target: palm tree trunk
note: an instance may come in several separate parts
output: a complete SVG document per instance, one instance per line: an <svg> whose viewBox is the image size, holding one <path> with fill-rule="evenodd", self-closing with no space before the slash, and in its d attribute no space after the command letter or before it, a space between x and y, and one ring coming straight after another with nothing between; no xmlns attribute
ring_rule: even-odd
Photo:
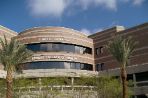
<svg viewBox="0 0 148 98"><path fill-rule="evenodd" d="M13 96L13 90L12 85L13 81L12 72L11 70L7 70L7 74L6 78L7 86L6 98L12 98Z"/></svg>
<svg viewBox="0 0 148 98"><path fill-rule="evenodd" d="M126 72L125 67L122 67L121 70L121 75L122 85L123 93L123 97L121 98L128 98L127 87L127 76Z"/></svg>

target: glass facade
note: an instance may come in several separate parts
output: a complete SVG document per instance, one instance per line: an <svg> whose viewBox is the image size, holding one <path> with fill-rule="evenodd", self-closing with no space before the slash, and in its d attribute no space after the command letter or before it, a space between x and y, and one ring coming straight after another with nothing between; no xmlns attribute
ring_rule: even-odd
<svg viewBox="0 0 148 98"><path fill-rule="evenodd" d="M39 62L31 62L23 64L23 69L27 70L30 69L71 69L86 70L93 70L93 66L91 64L79 63L73 62L69 62L55 61L41 61Z"/></svg>
<svg viewBox="0 0 148 98"><path fill-rule="evenodd" d="M56 43L38 43L36 44L27 44L27 48L30 50L34 51L35 52L43 51L44 52L60 52L58 51L65 52L69 52L81 54L92 54L92 49L87 47L79 46L70 44Z"/></svg>

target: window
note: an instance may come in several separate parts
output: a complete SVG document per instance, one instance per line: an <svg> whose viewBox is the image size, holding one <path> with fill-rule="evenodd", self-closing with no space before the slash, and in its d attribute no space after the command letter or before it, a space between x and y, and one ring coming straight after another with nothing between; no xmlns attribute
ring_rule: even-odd
<svg viewBox="0 0 148 98"><path fill-rule="evenodd" d="M68 62L64 62L64 68L66 69L70 69L70 63Z"/></svg>
<svg viewBox="0 0 148 98"><path fill-rule="evenodd" d="M79 46L75 46L75 53L80 53L80 47Z"/></svg>
<svg viewBox="0 0 148 98"><path fill-rule="evenodd" d="M85 53L90 54L92 54L92 49L90 48L86 48L85 51Z"/></svg>
<svg viewBox="0 0 148 98"><path fill-rule="evenodd" d="M80 69L80 63L75 63L75 69Z"/></svg>
<svg viewBox="0 0 148 98"><path fill-rule="evenodd" d="M100 54L103 53L103 46L99 47L99 52Z"/></svg>
<svg viewBox="0 0 148 98"><path fill-rule="evenodd" d="M45 51L49 51L47 49L47 45L45 44L41 44L40 46L40 50Z"/></svg>
<svg viewBox="0 0 148 98"><path fill-rule="evenodd" d="M53 51L56 51L54 52L59 51L60 51L60 49L59 44L53 44L52 48L53 46Z"/></svg>
<svg viewBox="0 0 148 98"><path fill-rule="evenodd" d="M92 68L93 70L92 65L88 64L84 64L84 69L87 70L92 70Z"/></svg>
<svg viewBox="0 0 148 98"><path fill-rule="evenodd" d="M64 46L64 51L66 52L70 52L75 53L75 46L73 45L66 44L62 46Z"/></svg>
<svg viewBox="0 0 148 98"><path fill-rule="evenodd" d="M56 67L57 65L56 69L64 69L64 62L57 62L57 64ZM53 63L55 63L54 61ZM50 62L49 61L49 63L50 63Z"/></svg>
<svg viewBox="0 0 148 98"><path fill-rule="evenodd" d="M104 63L99 63L101 64L97 64L96 67L96 71L100 71L104 70Z"/></svg>
<svg viewBox="0 0 148 98"><path fill-rule="evenodd" d="M82 47L80 47L80 54L83 54L84 52L84 48Z"/></svg>
<svg viewBox="0 0 148 98"><path fill-rule="evenodd" d="M81 64L81 70L82 70L86 69L84 68L84 64Z"/></svg>
<svg viewBox="0 0 148 98"><path fill-rule="evenodd" d="M103 52L103 46L100 47L95 49L96 51L96 55L102 54Z"/></svg>
<svg viewBox="0 0 148 98"><path fill-rule="evenodd" d="M31 50L36 52L36 51L40 50L39 47L40 49L40 45L36 44L29 44L31 45L27 45L27 49Z"/></svg>
<svg viewBox="0 0 148 98"><path fill-rule="evenodd" d="M75 69L75 64L76 63L72 62L70 64L70 69Z"/></svg>
<svg viewBox="0 0 148 98"><path fill-rule="evenodd" d="M60 44L59 45L59 49L61 50L58 50L64 52L64 46L66 45Z"/></svg>
<svg viewBox="0 0 148 98"><path fill-rule="evenodd" d="M60 52L58 51L66 52L70 52L80 54L86 54L84 53L88 54L92 54L92 49L87 47L80 46L71 44L56 43L40 43L36 44L27 44L27 49L31 50L35 52L43 51L44 52L51 52L49 51L56 52Z"/></svg>
<svg viewBox="0 0 148 98"><path fill-rule="evenodd" d="M51 42L50 44L47 44L47 49L48 51L52 51L53 50Z"/></svg>
<svg viewBox="0 0 148 98"><path fill-rule="evenodd" d="M127 63L127 66L130 66L131 65L131 61L129 57Z"/></svg>
<svg viewBox="0 0 148 98"><path fill-rule="evenodd" d="M86 70L93 70L92 67L92 65L91 64L87 64L76 62L71 62L57 61L42 61L38 62L32 62L23 64L23 68L24 70L33 69L71 69Z"/></svg>
<svg viewBox="0 0 148 98"><path fill-rule="evenodd" d="M69 52L71 52L75 53L75 46L73 45L69 45Z"/></svg>
<svg viewBox="0 0 148 98"><path fill-rule="evenodd" d="M83 47L83 54L87 53L86 52L86 47Z"/></svg>
<svg viewBox="0 0 148 98"><path fill-rule="evenodd" d="M94 49L96 50L96 55L99 55L99 48Z"/></svg>

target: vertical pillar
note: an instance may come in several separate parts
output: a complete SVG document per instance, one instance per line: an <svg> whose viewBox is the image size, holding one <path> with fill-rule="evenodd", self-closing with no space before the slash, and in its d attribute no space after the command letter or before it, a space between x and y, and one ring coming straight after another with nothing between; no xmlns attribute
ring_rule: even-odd
<svg viewBox="0 0 148 98"><path fill-rule="evenodd" d="M63 93L63 86L61 86L61 90Z"/></svg>
<svg viewBox="0 0 148 98"><path fill-rule="evenodd" d="M41 91L41 85L42 87L41 79L40 77L39 80L39 91Z"/></svg>
<svg viewBox="0 0 148 98"><path fill-rule="evenodd" d="M29 86L29 88L29 94L31 91Z"/></svg>
<svg viewBox="0 0 148 98"><path fill-rule="evenodd" d="M52 92L53 89L52 86L50 86Z"/></svg>
<svg viewBox="0 0 148 98"><path fill-rule="evenodd" d="M74 88L73 89L74 82L74 77L71 77L71 83L72 91Z"/></svg>
<svg viewBox="0 0 148 98"><path fill-rule="evenodd" d="M92 86L88 86L88 87L92 92Z"/></svg>
<svg viewBox="0 0 148 98"><path fill-rule="evenodd" d="M74 77L71 77L71 85L74 85Z"/></svg>
<svg viewBox="0 0 148 98"><path fill-rule="evenodd" d="M137 87L136 82L136 76L137 75L133 74L133 78L134 88L134 92L136 88ZM136 94L135 96L134 94L134 98L137 98Z"/></svg>
<svg viewBox="0 0 148 98"><path fill-rule="evenodd" d="M138 86L136 84L136 76L137 75L133 74L133 77L134 87Z"/></svg>

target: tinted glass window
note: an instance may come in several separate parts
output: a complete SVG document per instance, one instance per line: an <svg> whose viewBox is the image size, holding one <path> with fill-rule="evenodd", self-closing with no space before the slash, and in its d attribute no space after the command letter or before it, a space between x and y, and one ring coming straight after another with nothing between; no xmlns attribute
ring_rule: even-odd
<svg viewBox="0 0 148 98"><path fill-rule="evenodd" d="M50 62L43 61L39 62L32 62L23 64L23 69L27 70L28 69L72 69L87 70L92 70L92 65L88 64L79 63L71 62Z"/></svg>
<svg viewBox="0 0 148 98"><path fill-rule="evenodd" d="M75 53L78 53L79 55L80 51L80 47L79 46L75 46Z"/></svg>
<svg viewBox="0 0 148 98"><path fill-rule="evenodd" d="M92 54L92 50L90 48L86 48L85 51L85 53Z"/></svg>
<svg viewBox="0 0 148 98"><path fill-rule="evenodd" d="M56 52L60 51L63 52L61 51L65 52L69 52L81 54L86 54L84 53L88 54L92 54L92 49L90 48L88 48L80 46L68 44L54 43L40 43L36 44L28 44L27 47L28 49L36 52L39 51L45 51L43 52L51 51Z"/></svg>
<svg viewBox="0 0 148 98"><path fill-rule="evenodd" d="M61 44L59 44L59 47L60 51L65 51L64 48L65 45Z"/></svg>
<svg viewBox="0 0 148 98"><path fill-rule="evenodd" d="M66 62L64 62L64 68L66 69L70 69L71 65L70 67L70 63Z"/></svg>
<svg viewBox="0 0 148 98"><path fill-rule="evenodd" d="M84 54L84 48L82 47L80 47L80 54Z"/></svg>
<svg viewBox="0 0 148 98"><path fill-rule="evenodd" d="M104 70L104 63L101 63L96 65L96 69L97 71L101 71Z"/></svg>
<svg viewBox="0 0 148 98"><path fill-rule="evenodd" d="M76 67L75 68L75 63L70 63L71 68L70 66L71 69L75 69Z"/></svg>
<svg viewBox="0 0 148 98"><path fill-rule="evenodd" d="M80 69L80 63L76 63L75 65L75 69Z"/></svg>
<svg viewBox="0 0 148 98"><path fill-rule="evenodd" d="M70 52L76 53L75 52L75 46L74 45L70 45L69 48Z"/></svg>
<svg viewBox="0 0 148 98"><path fill-rule="evenodd" d="M41 44L39 48L39 49L43 51L47 51L47 45L45 44Z"/></svg>
<svg viewBox="0 0 148 98"><path fill-rule="evenodd" d="M87 64L83 66L87 68L83 68L85 69L90 70L92 69L92 66L90 64Z"/></svg>
<svg viewBox="0 0 148 98"><path fill-rule="evenodd" d="M64 48L65 51L68 52L74 52L73 49L74 51L74 47L71 45L65 45Z"/></svg>
<svg viewBox="0 0 148 98"><path fill-rule="evenodd" d="M34 51L38 51L40 47L41 46L36 44L34 45L27 45L27 48L30 50Z"/></svg>
<svg viewBox="0 0 148 98"><path fill-rule="evenodd" d="M60 49L59 44L53 44L52 49L53 47L53 51L60 51Z"/></svg>
<svg viewBox="0 0 148 98"><path fill-rule="evenodd" d="M103 52L103 46L100 47L95 49L96 53L96 55L102 54Z"/></svg>
<svg viewBox="0 0 148 98"><path fill-rule="evenodd" d="M81 70L82 70L86 69L84 68L84 64L81 64Z"/></svg>
<svg viewBox="0 0 148 98"><path fill-rule="evenodd" d="M52 51L53 50L52 45L53 44L47 44L47 51Z"/></svg>

